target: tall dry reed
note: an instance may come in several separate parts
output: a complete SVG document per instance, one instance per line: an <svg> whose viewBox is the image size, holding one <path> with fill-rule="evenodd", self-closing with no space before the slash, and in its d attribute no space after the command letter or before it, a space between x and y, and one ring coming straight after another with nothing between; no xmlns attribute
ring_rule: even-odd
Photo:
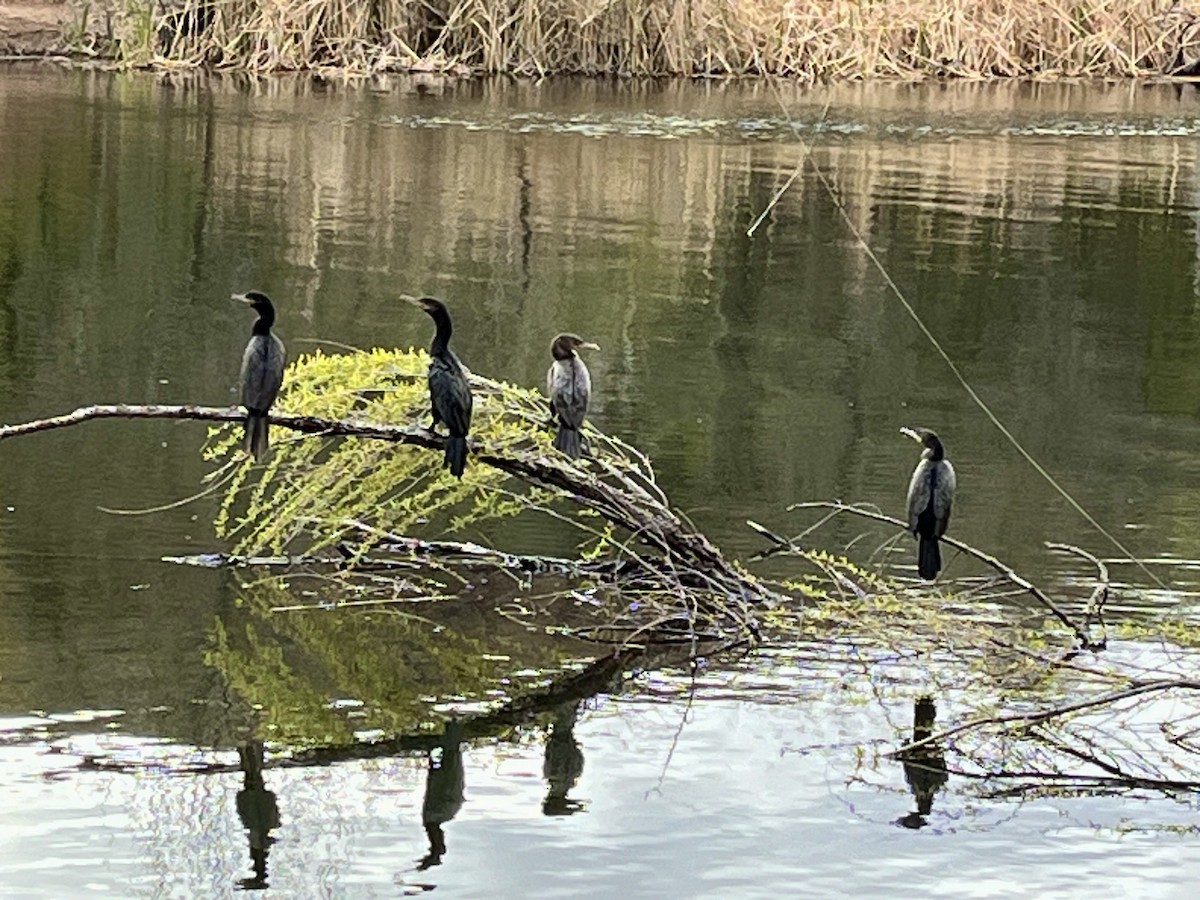
<svg viewBox="0 0 1200 900"><path fill-rule="evenodd" d="M1162 0L543 0L176 0L103 0L118 7L107 10L121 56L134 64L210 65L266 71L335 68L356 72L423 69L535 75L565 73L632 75L781 75L810 80L941 75L977 78L996 76L1053 77L1162 74L1200 59L1200 20L1190 3Z"/></svg>

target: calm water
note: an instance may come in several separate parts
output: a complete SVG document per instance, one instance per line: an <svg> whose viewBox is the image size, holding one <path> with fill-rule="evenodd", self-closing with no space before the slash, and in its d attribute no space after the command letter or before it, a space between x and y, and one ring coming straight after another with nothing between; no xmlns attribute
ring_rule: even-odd
<svg viewBox="0 0 1200 900"><path fill-rule="evenodd" d="M396 300L398 293L437 293L453 305L458 352L476 372L537 385L553 333L571 329L602 345L592 357L596 423L649 451L669 496L733 555L759 548L746 518L796 533L813 520L784 510L793 501L838 498L898 509L915 454L900 425L936 427L960 471L954 533L1071 597L1088 570L1044 553L1045 539L1115 554L1004 442L937 357L854 241L813 174L798 179L752 239L744 231L802 157L794 123L867 241L973 385L1029 450L1136 555L1162 559L1163 588L1122 593L1113 609L1189 611L1200 557L1200 310L1197 306L1200 92L1164 86L858 86L783 93L791 124L770 86L574 83L469 85L238 83L9 68L0 80L0 418L9 423L108 401L227 403L250 321L226 297L254 285L280 300L280 331L295 354L326 340L358 346L426 343L428 320ZM277 807L268 881L283 896L393 896L434 886L454 896L743 896L924 893L989 896L1027 885L1046 895L1182 894L1196 880L1194 806L1153 796L983 802L951 779L920 833L894 824L913 807L900 766L871 756L911 714L901 700L849 706L835 689L862 672L773 652L707 672L690 707L683 678L650 674L611 686L555 726L569 768L586 759L566 817L543 815L545 728L463 746L460 799L445 801L444 854L434 867L422 818L425 752L323 767L273 768L248 788L233 748L253 738L405 733L438 710L480 708L482 685L500 700L585 648L559 646L497 622L476 604L438 611L439 637L384 617L362 626L267 615L231 574L166 566L161 556L214 550L211 499L149 516L111 515L192 495L205 472L197 423L98 423L5 443L0 454L0 777L0 885L14 896L226 894L252 875L245 821ZM835 549L855 539L865 558L888 534L846 521L810 539ZM559 547L548 530L518 535L527 549ZM1126 565L1114 577L1145 585Z"/></svg>

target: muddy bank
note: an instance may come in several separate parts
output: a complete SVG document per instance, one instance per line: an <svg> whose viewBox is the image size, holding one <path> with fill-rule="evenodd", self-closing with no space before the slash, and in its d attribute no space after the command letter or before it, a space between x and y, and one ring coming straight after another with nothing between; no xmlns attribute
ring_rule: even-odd
<svg viewBox="0 0 1200 900"><path fill-rule="evenodd" d="M66 2L47 2L43 0L6 0L0 3L0 53L9 56L35 56L58 55L70 52L67 35L73 29L78 30L76 24L77 18L75 10Z"/></svg>

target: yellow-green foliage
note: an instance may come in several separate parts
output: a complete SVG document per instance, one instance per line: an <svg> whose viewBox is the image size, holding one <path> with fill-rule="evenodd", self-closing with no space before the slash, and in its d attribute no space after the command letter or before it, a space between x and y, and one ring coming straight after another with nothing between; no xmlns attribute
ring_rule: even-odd
<svg viewBox="0 0 1200 900"><path fill-rule="evenodd" d="M249 555L314 550L345 540L361 552L373 541L372 532L405 535L443 531L457 535L464 527L543 505L553 497L549 491L529 486L469 457L462 480L453 477L442 466L441 451L380 440L304 435L273 427L271 453L261 470L240 450L241 427L231 425L212 429L205 457L219 464L221 477L229 479L216 523L218 535L235 541L235 552ZM276 411L370 424L425 426L430 420L426 371L429 357L423 350L379 350L335 356L318 352L298 359L288 367ZM471 375L474 403L471 442L502 456L538 456L546 465L568 467L575 463L553 449L546 402L536 391ZM644 465L623 444L592 432L592 457L583 465L642 472Z"/></svg>
<svg viewBox="0 0 1200 900"><path fill-rule="evenodd" d="M1147 622L1127 620L1117 623L1113 629L1113 636L1118 639L1132 641L1164 641L1182 648L1195 649L1200 648L1200 627L1195 622L1179 616L1161 613L1152 620Z"/></svg>

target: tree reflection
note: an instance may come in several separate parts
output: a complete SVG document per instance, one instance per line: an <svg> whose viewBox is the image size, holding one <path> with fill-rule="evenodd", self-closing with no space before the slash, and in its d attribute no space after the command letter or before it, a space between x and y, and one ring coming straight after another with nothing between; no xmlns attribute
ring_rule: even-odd
<svg viewBox="0 0 1200 900"><path fill-rule="evenodd" d="M244 783L236 798L236 807L243 826L247 829L253 875L238 881L238 888L245 890L262 890L268 887L267 867L269 848L274 841L269 832L280 825L276 795L265 788L262 772L264 761L264 749L262 741L256 740L238 747L241 770L244 775Z"/></svg>

